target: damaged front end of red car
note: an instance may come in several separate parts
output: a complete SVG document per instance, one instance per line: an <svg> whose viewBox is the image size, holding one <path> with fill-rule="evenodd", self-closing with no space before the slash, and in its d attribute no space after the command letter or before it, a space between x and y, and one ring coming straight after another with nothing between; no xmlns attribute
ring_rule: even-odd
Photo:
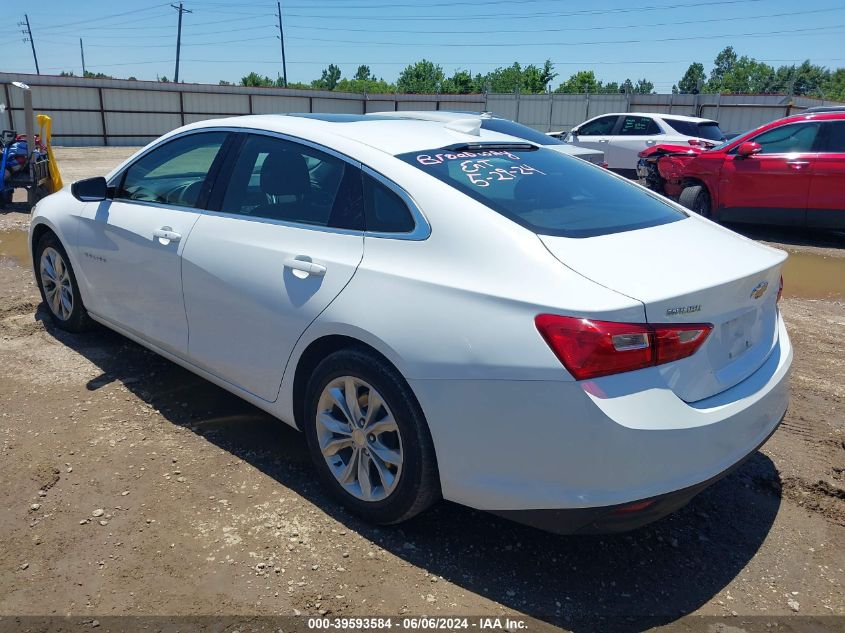
<svg viewBox="0 0 845 633"><path fill-rule="evenodd" d="M693 145L691 141L689 145L680 145L666 144L649 147L638 154L639 158L637 169L638 180L640 184L663 195L675 198L679 196L684 187L684 179L687 168L694 159L702 153L709 150L711 146L698 142Z"/></svg>

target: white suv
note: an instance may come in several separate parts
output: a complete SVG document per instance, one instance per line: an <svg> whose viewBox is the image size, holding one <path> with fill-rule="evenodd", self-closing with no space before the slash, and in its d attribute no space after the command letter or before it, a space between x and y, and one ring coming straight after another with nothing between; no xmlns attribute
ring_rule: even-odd
<svg viewBox="0 0 845 633"><path fill-rule="evenodd" d="M565 140L579 147L601 150L610 169L631 177L635 177L639 152L652 145L677 143L695 145L714 146L725 139L717 121L689 116L636 112L632 113L613 113L597 116L573 128Z"/></svg>

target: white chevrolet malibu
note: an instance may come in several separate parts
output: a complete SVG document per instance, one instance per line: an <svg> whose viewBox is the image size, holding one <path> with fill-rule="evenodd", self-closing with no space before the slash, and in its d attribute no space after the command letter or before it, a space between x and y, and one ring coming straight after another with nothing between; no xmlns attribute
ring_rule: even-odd
<svg viewBox="0 0 845 633"><path fill-rule="evenodd" d="M477 119L449 123L341 115L265 115L206 121L177 129L147 146L105 177L79 181L40 202L33 214L30 236L36 279L56 326L76 332L100 322L304 431L320 479L346 507L374 522L395 523L414 516L442 498L558 532L611 531L636 527L670 513L755 451L775 430L787 409L791 346L777 307L784 252L753 243L595 165L478 127Z"/></svg>

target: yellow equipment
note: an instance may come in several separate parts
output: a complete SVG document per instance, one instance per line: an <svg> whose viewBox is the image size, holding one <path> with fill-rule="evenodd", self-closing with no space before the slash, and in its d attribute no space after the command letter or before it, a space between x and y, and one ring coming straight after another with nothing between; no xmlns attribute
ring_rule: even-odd
<svg viewBox="0 0 845 633"><path fill-rule="evenodd" d="M51 128L52 124L51 119L48 115L40 114L36 118L41 130L40 136L42 142L46 148L48 159L50 179L50 186L51 192L55 192L61 189L63 185L62 179L59 170L51 145Z"/></svg>

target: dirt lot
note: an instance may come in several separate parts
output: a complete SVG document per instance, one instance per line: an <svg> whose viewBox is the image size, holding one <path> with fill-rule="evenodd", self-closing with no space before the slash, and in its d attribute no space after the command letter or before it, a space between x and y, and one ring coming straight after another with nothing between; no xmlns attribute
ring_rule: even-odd
<svg viewBox="0 0 845 633"><path fill-rule="evenodd" d="M337 508L315 483L302 438L296 432L214 386L106 330L76 337L50 327L27 264L20 233L0 233L0 313L0 399L2 450L0 461L0 615L33 615L328 614L332 616L386 614L524 614L550 625L585 631L641 627L646 615L650 624L694 623L697 615L738 616L726 622L737 628L751 616L797 615L840 616L823 620L818 631L843 626L845 575L845 356L842 342L845 337L845 238L829 235L750 234L797 252L803 267L788 270L783 310L796 348L791 411L772 439L743 467L696 498L688 507L652 526L619 536L561 538L446 503L400 528L368 527ZM105 172L129 151L113 148L59 151L66 180ZM26 228L27 213L0 213L0 230Z"/></svg>

